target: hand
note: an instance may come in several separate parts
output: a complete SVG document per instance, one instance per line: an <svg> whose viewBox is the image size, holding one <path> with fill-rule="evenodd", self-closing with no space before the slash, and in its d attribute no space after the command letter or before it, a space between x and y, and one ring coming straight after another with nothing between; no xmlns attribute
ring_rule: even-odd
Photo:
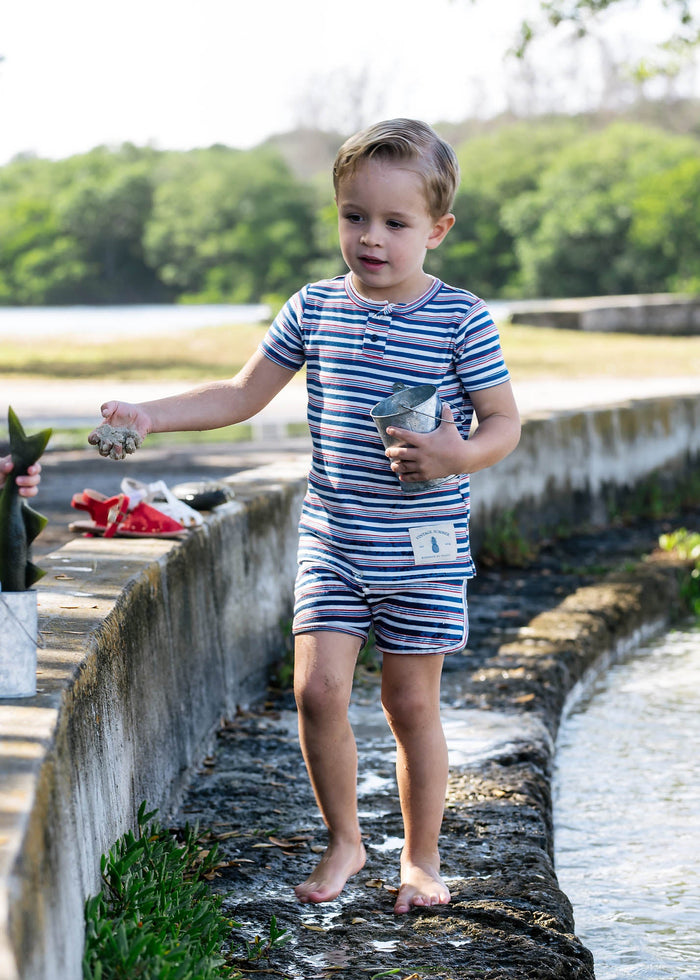
<svg viewBox="0 0 700 980"><path fill-rule="evenodd" d="M392 470L402 482L417 482L442 478L456 473L467 472L464 457L467 445L454 422L454 416L448 403L443 403L440 425L430 433L417 433L403 428L391 427L387 428L387 435L398 440L402 444L386 448L385 455L389 458Z"/></svg>
<svg viewBox="0 0 700 980"><path fill-rule="evenodd" d="M20 496L29 498L35 496L38 492L38 486L40 482L41 464L37 462L29 467L27 474L16 477L16 483ZM12 457L9 455L0 459L0 488L4 485L6 476L12 471L13 467Z"/></svg>
<svg viewBox="0 0 700 980"><path fill-rule="evenodd" d="M114 401L102 404L101 411L104 420L101 425L96 427L88 436L88 443L97 446L101 456L109 456L114 459L123 459L126 454L133 453L141 444L146 435L151 431L151 422L149 416L140 405Z"/></svg>

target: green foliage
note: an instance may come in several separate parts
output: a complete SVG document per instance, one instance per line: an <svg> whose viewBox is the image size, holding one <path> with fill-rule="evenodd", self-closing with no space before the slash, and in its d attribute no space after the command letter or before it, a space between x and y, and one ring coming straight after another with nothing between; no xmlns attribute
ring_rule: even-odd
<svg viewBox="0 0 700 980"><path fill-rule="evenodd" d="M336 213L328 173L301 180L271 144L245 152L220 146L186 152L163 152L126 145L116 149L102 147L61 161L20 158L0 169L0 304L53 304L169 301L202 302L257 302L268 296L276 307L305 282L345 271L338 246ZM679 136L663 129L663 114L657 111L658 125L557 117L498 123L456 145L463 178L453 207L458 221L439 249L429 252L426 268L446 280L489 298L524 295L550 296L700 289L700 142L696 136Z"/></svg>
<svg viewBox="0 0 700 980"><path fill-rule="evenodd" d="M138 834L128 832L101 860L103 891L87 900L85 908L86 940L83 961L84 980L212 980L232 976L220 951L235 924L226 919L220 911L221 899L210 895L204 879L216 863L216 851L202 852L196 833L187 826L180 844L156 822L149 823L155 815L142 804L138 814Z"/></svg>
<svg viewBox="0 0 700 980"><path fill-rule="evenodd" d="M243 940L242 944L245 949L245 961L249 963L257 963L261 961L270 959L272 954L283 947L292 938L288 930L278 928L276 917L273 915L270 922L268 938L264 939L257 935L252 941Z"/></svg>
<svg viewBox="0 0 700 980"><path fill-rule="evenodd" d="M641 262L645 263L645 274L651 276L655 272L673 290L693 292L700 292L700 252L698 237L700 226L700 158L697 153L688 156L670 168L650 175L640 182L636 196L632 204L632 221L630 231L630 243L638 254Z"/></svg>
<svg viewBox="0 0 700 980"><path fill-rule="evenodd" d="M153 820L157 811L147 812L145 801L138 810L137 833L127 832L101 860L102 890L85 903L86 937L83 958L83 980L242 980L244 975L233 963L256 963L268 959L290 939L289 931L279 928L276 918L272 917L267 938L256 937L251 941L230 934L241 926L222 913L222 896L214 895L206 883L217 866L217 847L208 850L201 847L202 837L187 824L178 837ZM226 946L243 947L244 955L226 951Z"/></svg>
<svg viewBox="0 0 700 980"><path fill-rule="evenodd" d="M266 293L290 294L303 284L308 267L319 255L315 241L313 197L309 189L298 183L280 157L268 149L243 152L216 148L183 154L170 154L160 167L152 212L144 238L145 253L151 266L158 269L162 282L186 300L201 302L256 302Z"/></svg>
<svg viewBox="0 0 700 980"><path fill-rule="evenodd" d="M649 230L644 247L644 262L631 231L637 199L648 193L648 181L698 156L698 142L692 138L675 136L645 126L619 123L597 133L585 135L565 146L539 177L536 189L517 196L504 211L504 221L516 241L522 287L526 295L574 296L659 291L669 288L669 268L659 268L648 258L664 247L661 240ZM686 230L688 250L698 246L698 226Z"/></svg>
<svg viewBox="0 0 700 980"><path fill-rule="evenodd" d="M682 559L693 562L693 565L688 576L683 585L682 595L689 609L695 617L700 618L700 532L691 532L684 528L680 528L673 532L661 535L659 539L659 545L663 550L675 552Z"/></svg>
<svg viewBox="0 0 700 980"><path fill-rule="evenodd" d="M540 0L539 6L544 24L524 22L520 25L519 39L514 52L521 58L535 39L548 31L562 26L568 27L576 38L585 37L590 31L599 15L612 11L625 11L631 16L638 16L643 12L636 10L640 5L639 0L630 4L630 0ZM678 54L689 52L700 43L700 19L693 0L662 0L662 6L670 10L675 18L676 24L665 37L658 37L659 54L666 53L666 59L660 62L655 73L672 75L676 68Z"/></svg>
<svg viewBox="0 0 700 980"><path fill-rule="evenodd" d="M534 544L529 540L520 528L514 511L510 510L505 512L489 523L485 531L483 543L480 549L479 558L486 565L502 565L516 567L524 567L534 558L536 551Z"/></svg>
<svg viewBox="0 0 700 980"><path fill-rule="evenodd" d="M582 123L563 118L557 121L519 122L467 141L457 148L462 180L454 203L455 225L440 248L429 254L427 267L446 281L487 297L500 296L517 292L519 280L516 238L506 219L508 208L513 201L537 188L540 175L553 161L567 141L577 138L583 130Z"/></svg>

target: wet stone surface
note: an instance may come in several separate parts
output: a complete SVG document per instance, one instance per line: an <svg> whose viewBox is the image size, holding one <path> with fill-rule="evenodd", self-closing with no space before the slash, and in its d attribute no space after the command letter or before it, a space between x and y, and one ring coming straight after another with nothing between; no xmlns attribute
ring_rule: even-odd
<svg viewBox="0 0 700 980"><path fill-rule="evenodd" d="M210 888L224 897L224 909L238 924L238 967L244 975L302 980L338 977L346 980L387 975L414 980L458 980L510 978L589 980L594 977L592 957L576 938L570 902L558 887L554 869L550 785L552 758L553 709L528 684L528 666L520 663L503 672L498 665L499 652L539 613L554 608L578 588L598 582L603 574L652 551L667 524L661 521L582 535L546 547L527 569L482 569L470 592L470 646L464 654L447 659L443 682L444 719L450 749L451 771L441 842L442 872L452 892L452 904L395 916L392 910L397 887L402 828L393 769L394 747L379 704L378 671L358 669L351 713L360 755L358 798L368 862L334 903L300 906L291 889L308 875L324 849L326 837L305 772L296 734L296 719L290 692L270 691L267 703L223 723L212 751L194 776L174 822L196 824L209 830L208 843L218 843L220 863ZM272 916L291 935L287 944L254 963L246 960L243 941L267 940Z"/></svg>

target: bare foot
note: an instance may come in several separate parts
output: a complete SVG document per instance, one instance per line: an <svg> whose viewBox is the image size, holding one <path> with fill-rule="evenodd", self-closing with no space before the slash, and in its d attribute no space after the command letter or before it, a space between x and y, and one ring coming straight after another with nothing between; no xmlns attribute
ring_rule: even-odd
<svg viewBox="0 0 700 980"><path fill-rule="evenodd" d="M311 875L294 889L297 899L302 903L319 903L331 901L339 895L348 879L361 870L366 860L366 853L363 843L349 844L341 843L329 844L323 856Z"/></svg>
<svg viewBox="0 0 700 980"><path fill-rule="evenodd" d="M402 858L401 865L401 884L394 907L394 914L402 914L407 912L413 907L426 907L449 903L451 897L449 890L439 873L439 859L433 862L415 863Z"/></svg>

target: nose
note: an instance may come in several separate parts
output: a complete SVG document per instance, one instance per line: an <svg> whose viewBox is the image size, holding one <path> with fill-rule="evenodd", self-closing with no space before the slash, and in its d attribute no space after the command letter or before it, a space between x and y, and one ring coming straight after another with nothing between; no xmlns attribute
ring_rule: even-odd
<svg viewBox="0 0 700 980"><path fill-rule="evenodd" d="M379 244L379 236L372 225L367 225L363 231L359 239L360 243L367 247L371 247L375 245Z"/></svg>

